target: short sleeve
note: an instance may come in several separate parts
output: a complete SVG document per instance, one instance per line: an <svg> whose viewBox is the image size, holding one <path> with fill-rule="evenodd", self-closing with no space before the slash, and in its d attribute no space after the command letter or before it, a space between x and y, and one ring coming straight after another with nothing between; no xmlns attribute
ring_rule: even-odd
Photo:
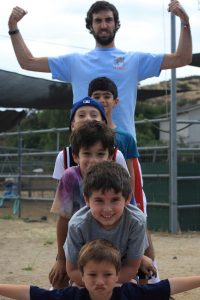
<svg viewBox="0 0 200 300"><path fill-rule="evenodd" d="M55 179L60 180L65 170L64 169L64 164L63 153L64 152L60 151L57 156L56 158L53 174L52 178L53 177Z"/></svg>
<svg viewBox="0 0 200 300"><path fill-rule="evenodd" d="M61 216L69 218L71 217L73 213L85 205L85 202L83 197L82 186L82 178L78 167L70 167L65 171L58 184L55 195L52 207L51 208L51 212L58 214Z"/></svg>

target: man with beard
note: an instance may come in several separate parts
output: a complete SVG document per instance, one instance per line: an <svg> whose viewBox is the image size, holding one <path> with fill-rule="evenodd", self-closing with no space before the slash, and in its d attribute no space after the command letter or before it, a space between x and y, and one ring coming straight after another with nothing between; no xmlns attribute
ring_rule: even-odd
<svg viewBox="0 0 200 300"><path fill-rule="evenodd" d="M12 12L8 21L9 27L9 32L13 45L16 56L21 67L27 70L42 72L51 72L53 79L57 79L62 81L71 83L73 91L73 99L80 99L87 94L88 85L90 81L98 76L104 76L113 80L118 88L120 103L113 112L113 121L124 130L131 133L136 140L134 120L135 107L136 103L138 82L147 78L155 76L159 76L161 70L180 67L189 64L192 59L192 42L189 21L189 17L178 1L172 0L169 5L168 11L179 17L181 22L181 29L178 47L175 53L167 54L155 54L136 52L125 52L115 47L115 35L120 27L118 11L114 5L106 1L96 1L90 8L87 13L86 20L86 27L94 37L96 44L94 50L84 54L79 54L75 53L56 57L34 57L26 45L18 29L17 24L24 16L27 12L19 7L15 7Z"/></svg>

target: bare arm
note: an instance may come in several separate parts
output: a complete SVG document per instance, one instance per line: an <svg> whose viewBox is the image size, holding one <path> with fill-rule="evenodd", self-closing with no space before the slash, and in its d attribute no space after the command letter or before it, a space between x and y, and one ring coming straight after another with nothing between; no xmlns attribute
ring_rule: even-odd
<svg viewBox="0 0 200 300"><path fill-rule="evenodd" d="M171 295L179 293L190 290L196 288L200 287L200 276L193 276L189 277L182 277L173 278L169 279L170 287L171 291Z"/></svg>
<svg viewBox="0 0 200 300"><path fill-rule="evenodd" d="M148 230L147 228L147 233L148 243L149 245L147 249L145 250L144 255L145 255L153 260L155 259L155 254L152 240L151 235L151 234Z"/></svg>
<svg viewBox="0 0 200 300"><path fill-rule="evenodd" d="M3 284L0 284L0 295L6 297L7 297L11 299L22 300L30 300L30 286L22 285Z"/></svg>
<svg viewBox="0 0 200 300"><path fill-rule="evenodd" d="M50 72L50 69L48 63L48 58L46 57L34 57L28 48L24 41L19 31L18 33L11 35L10 35L15 54L20 65L23 69L32 71L43 72ZM12 31L16 30L18 27L17 28L18 23L27 13L26 11L19 7L14 7L8 21L9 30Z"/></svg>
<svg viewBox="0 0 200 300"><path fill-rule="evenodd" d="M59 218L57 222L57 244L58 250L57 255L57 259L54 265L49 274L49 278L50 282L54 288L63 288L67 286L68 285L68 281L69 279L66 270L66 260L64 251L63 246L65 242L67 236L67 232L68 224L69 220L67 218L59 216Z"/></svg>
<svg viewBox="0 0 200 300"><path fill-rule="evenodd" d="M130 281L136 277L141 261L141 259L137 259L137 260L126 261L128 262L123 266L122 266L119 277L118 282L121 283L125 283Z"/></svg>
<svg viewBox="0 0 200 300"><path fill-rule="evenodd" d="M178 46L176 52L174 53L169 54L165 54L163 61L161 65L161 69L171 69L187 65L191 63L192 59L192 40L190 28L189 23L189 17L183 8L178 1L174 0L169 4L169 8L168 10L173 13L180 18L181 24L181 29Z"/></svg>
<svg viewBox="0 0 200 300"><path fill-rule="evenodd" d="M76 285L80 286L84 286L84 284L82 280L82 276L80 271L78 270L77 266L73 264L68 260L66 260L66 266L67 272L69 276L69 277Z"/></svg>
<svg viewBox="0 0 200 300"><path fill-rule="evenodd" d="M127 159L126 161L130 176L131 176L131 181L133 192L134 194L135 192L135 175L133 165L133 159Z"/></svg>

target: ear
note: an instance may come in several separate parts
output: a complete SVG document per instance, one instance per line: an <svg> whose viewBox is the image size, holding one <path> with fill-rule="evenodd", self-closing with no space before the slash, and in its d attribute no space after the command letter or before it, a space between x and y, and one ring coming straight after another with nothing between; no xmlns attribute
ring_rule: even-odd
<svg viewBox="0 0 200 300"><path fill-rule="evenodd" d="M74 124L75 124L74 118L71 123L71 129L70 127L71 131L72 132L75 128Z"/></svg>
<svg viewBox="0 0 200 300"><path fill-rule="evenodd" d="M89 197L86 197L84 194L84 198L86 205L86 206L90 207L90 204Z"/></svg>
<svg viewBox="0 0 200 300"><path fill-rule="evenodd" d="M108 161L113 160L113 157L114 153L113 155L109 155L107 160L110 160Z"/></svg>
<svg viewBox="0 0 200 300"><path fill-rule="evenodd" d="M119 98L112 99L114 100L114 107L118 105L119 103Z"/></svg>
<svg viewBox="0 0 200 300"><path fill-rule="evenodd" d="M83 271L83 274L81 271L81 279L85 286L84 273Z"/></svg>
<svg viewBox="0 0 200 300"><path fill-rule="evenodd" d="M79 156L78 156L73 153L72 152L72 156L74 161L78 166L79 164Z"/></svg>
<svg viewBox="0 0 200 300"><path fill-rule="evenodd" d="M91 34L93 34L94 30L93 32L93 27L91 25L89 29Z"/></svg>
<svg viewBox="0 0 200 300"><path fill-rule="evenodd" d="M133 192L131 192L125 202L125 206L126 205L130 204L133 194Z"/></svg>

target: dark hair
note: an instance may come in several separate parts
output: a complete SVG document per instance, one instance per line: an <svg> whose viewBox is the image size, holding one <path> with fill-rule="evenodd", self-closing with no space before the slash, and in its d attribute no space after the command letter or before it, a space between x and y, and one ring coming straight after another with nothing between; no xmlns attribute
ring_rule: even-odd
<svg viewBox="0 0 200 300"><path fill-rule="evenodd" d="M84 268L87 263L93 260L93 261L100 262L106 262L104 261L111 263L115 266L117 275L119 273L121 266L121 256L119 250L114 246L112 242L104 239L97 239L89 242L84 245L81 249L79 253L78 262L78 267L82 274L84 273Z"/></svg>
<svg viewBox="0 0 200 300"><path fill-rule="evenodd" d="M93 120L80 125L76 128L75 128L70 137L70 142L73 155L74 153L77 157L78 156L81 148L83 147L87 149L94 145L95 143L100 142L101 142L104 149L108 149L109 155L113 155L114 153L115 138L115 134L113 130L107 126L104 122Z"/></svg>
<svg viewBox="0 0 200 300"><path fill-rule="evenodd" d="M111 92L115 100L118 96L118 92L116 84L110 79L106 77L99 77L94 79L89 83L88 92L88 94L91 98L92 93L98 90L103 91L107 91Z"/></svg>
<svg viewBox="0 0 200 300"><path fill-rule="evenodd" d="M93 191L97 191L101 190L103 192L107 191L112 189L117 193L121 192L123 197L124 197L127 201L132 191L131 183L129 173L125 170L126 169L114 161L104 161L90 167L86 173L86 174L83 181L83 192L85 196L89 198L92 195Z"/></svg>
<svg viewBox="0 0 200 300"><path fill-rule="evenodd" d="M112 4L106 1L95 1L97 2L93 3L89 10L88 9L87 15L85 19L86 23L86 28L90 30L90 34L91 33L91 29L93 18L93 14L103 10L109 10L113 12L114 19L116 27L115 31L116 30L117 31L120 27L119 15L117 10L115 6Z"/></svg>

